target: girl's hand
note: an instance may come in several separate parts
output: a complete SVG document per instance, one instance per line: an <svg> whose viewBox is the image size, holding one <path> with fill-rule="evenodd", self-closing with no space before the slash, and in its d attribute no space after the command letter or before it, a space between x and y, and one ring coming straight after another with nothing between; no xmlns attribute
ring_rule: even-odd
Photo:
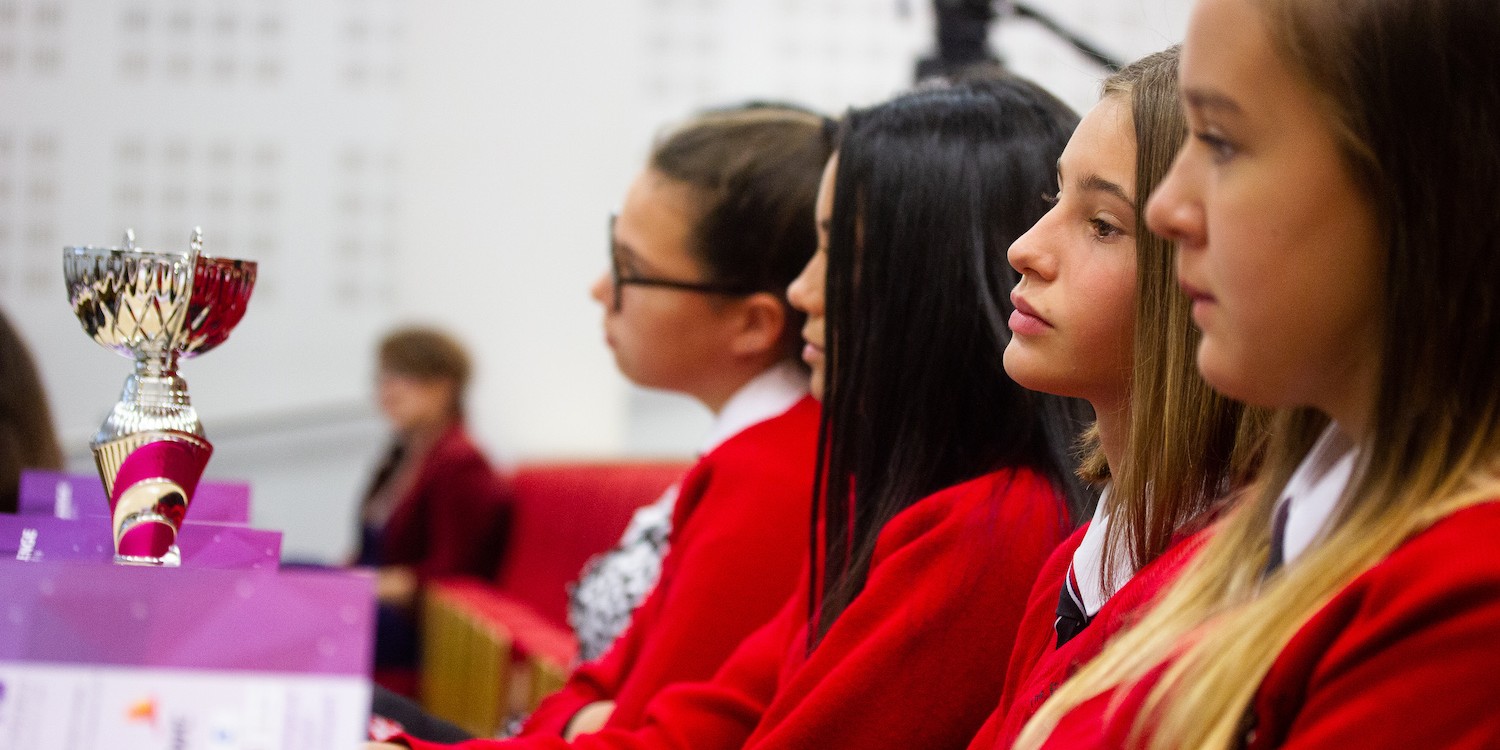
<svg viewBox="0 0 1500 750"><path fill-rule="evenodd" d="M585 706L576 713L566 726L563 739L570 742L580 735L593 733L601 730L612 714L616 704L612 701L596 701Z"/></svg>

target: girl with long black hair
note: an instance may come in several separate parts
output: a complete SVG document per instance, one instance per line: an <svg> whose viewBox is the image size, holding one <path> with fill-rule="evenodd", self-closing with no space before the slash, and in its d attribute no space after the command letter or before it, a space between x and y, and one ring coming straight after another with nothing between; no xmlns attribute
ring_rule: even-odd
<svg viewBox="0 0 1500 750"><path fill-rule="evenodd" d="M1072 483L1066 453L1080 421L1077 404L1020 389L1003 371L1008 292L1015 280L1004 249L1042 214L1054 163L1077 119L1067 108L1030 82L1011 78L921 90L846 117L818 198L819 251L789 291L793 304L807 313L804 358L813 366L813 392L825 402L819 456L819 498L810 591L792 598L773 620L746 640L711 682L667 688L647 706L644 722L631 732L609 727L572 741L538 737L514 744L471 743L466 747L693 748L962 748L998 700L1004 663L1029 589L1043 560L1070 527L1070 500L1081 513L1084 498Z"/></svg>

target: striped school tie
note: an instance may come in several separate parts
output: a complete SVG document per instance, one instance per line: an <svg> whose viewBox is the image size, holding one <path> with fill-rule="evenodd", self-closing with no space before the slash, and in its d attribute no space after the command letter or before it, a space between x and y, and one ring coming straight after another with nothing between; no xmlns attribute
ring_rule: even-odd
<svg viewBox="0 0 1500 750"><path fill-rule="evenodd" d="M1057 617L1054 624L1054 628L1057 634L1057 647L1060 648L1086 628L1092 619L1086 613L1076 576L1072 564L1070 564L1060 595L1056 611Z"/></svg>

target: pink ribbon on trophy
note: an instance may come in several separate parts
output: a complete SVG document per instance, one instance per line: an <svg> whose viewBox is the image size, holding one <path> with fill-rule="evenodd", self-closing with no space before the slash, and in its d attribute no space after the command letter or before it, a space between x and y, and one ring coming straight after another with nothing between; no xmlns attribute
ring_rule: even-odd
<svg viewBox="0 0 1500 750"><path fill-rule="evenodd" d="M117 471L110 500L117 554L125 556L159 558L167 554L180 528L190 500L212 453L212 448L205 442L191 442L168 437L141 445L128 455Z"/></svg>

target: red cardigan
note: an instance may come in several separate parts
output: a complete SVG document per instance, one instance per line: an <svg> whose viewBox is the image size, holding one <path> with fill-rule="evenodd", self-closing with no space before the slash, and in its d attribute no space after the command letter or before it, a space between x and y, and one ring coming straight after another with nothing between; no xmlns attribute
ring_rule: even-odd
<svg viewBox="0 0 1500 750"><path fill-rule="evenodd" d="M1259 688L1246 721L1245 745L1249 748L1345 748L1405 750L1416 748L1500 748L1500 714L1494 707L1500 696L1500 650L1493 641L1500 630L1500 550L1493 541L1500 536L1500 503L1492 502L1458 511L1414 537L1340 591L1301 628L1273 664ZM1048 748L1122 748L1161 667L1141 682L1128 688L1118 711L1109 713L1106 705L1118 692L1097 697L1066 715L1044 746Z"/></svg>
<svg viewBox="0 0 1500 750"><path fill-rule="evenodd" d="M1009 663L1001 703L969 745L970 750L1003 750L1010 748L1027 722L1060 685L1102 650L1109 638L1135 621L1201 546L1207 532L1202 531L1175 542L1156 559L1141 569L1102 606L1090 625L1058 650L1054 622L1059 594L1074 555L1088 528L1087 523L1053 552L1033 588Z"/></svg>
<svg viewBox="0 0 1500 750"><path fill-rule="evenodd" d="M514 495L508 483L495 472L482 452L473 444L461 424L454 424L438 439L423 458L418 475L397 506L383 530L380 543L382 565L411 565L420 579L463 574L492 578L507 539Z"/></svg>
<svg viewBox="0 0 1500 750"><path fill-rule="evenodd" d="M588 703L607 699L617 702L609 726L629 728L639 725L649 699L669 684L708 679L747 635L772 618L800 582L808 548L808 531L819 416L819 402L806 396L781 415L750 426L708 453L684 477L674 509L670 542L657 585L633 614L630 626L600 659L577 668L561 691L544 700L528 720L521 734L561 734L572 717Z"/></svg>
<svg viewBox="0 0 1500 750"><path fill-rule="evenodd" d="M995 666L1008 656L1029 588L1046 556L1065 533L1065 512L1051 485L1028 471L1006 470L989 474L926 497L893 518L880 533L865 587L809 656L806 650L807 599L804 592L790 599L776 618L744 641L710 682L672 685L649 704L643 723L633 732L608 728L566 744L555 736L465 743L465 748L693 748L697 750L740 748L788 748L936 749L964 747L1000 696L1002 678ZM438 747L407 739L413 748Z"/></svg>

